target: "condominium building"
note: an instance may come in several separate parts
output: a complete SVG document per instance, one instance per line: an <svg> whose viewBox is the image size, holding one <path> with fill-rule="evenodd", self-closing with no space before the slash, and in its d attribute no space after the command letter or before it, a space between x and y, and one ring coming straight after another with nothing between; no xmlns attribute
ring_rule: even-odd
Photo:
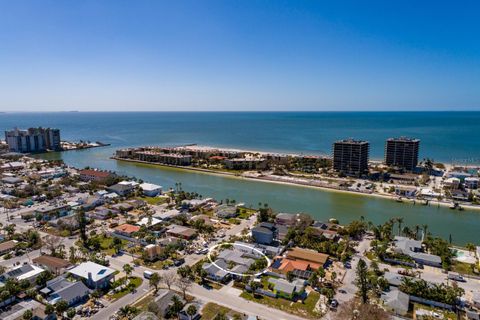
<svg viewBox="0 0 480 320"><path fill-rule="evenodd" d="M403 137L398 138L390 138L386 140L385 149L385 164L389 166L395 166L403 168L409 171L411 171L417 166L420 141L419 139L415 139Z"/></svg>
<svg viewBox="0 0 480 320"><path fill-rule="evenodd" d="M57 151L61 150L60 137L60 129L44 128L38 127L40 128L30 128L25 130L21 130L17 128L9 131L5 131L5 139L11 152L29 153L32 152L44 152L48 150L52 150Z"/></svg>
<svg viewBox="0 0 480 320"><path fill-rule="evenodd" d="M333 166L334 170L350 175L360 175L368 171L369 151L369 142L350 139L336 141L333 145Z"/></svg>

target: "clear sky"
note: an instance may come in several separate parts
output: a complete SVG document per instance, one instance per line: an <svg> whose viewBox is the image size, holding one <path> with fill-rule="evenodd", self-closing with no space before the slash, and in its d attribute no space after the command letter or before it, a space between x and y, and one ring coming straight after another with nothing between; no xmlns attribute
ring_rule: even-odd
<svg viewBox="0 0 480 320"><path fill-rule="evenodd" d="M0 0L0 111L51 111L224 110L480 110L480 1L330 1L230 0L212 1L108 0L98 1Z"/></svg>

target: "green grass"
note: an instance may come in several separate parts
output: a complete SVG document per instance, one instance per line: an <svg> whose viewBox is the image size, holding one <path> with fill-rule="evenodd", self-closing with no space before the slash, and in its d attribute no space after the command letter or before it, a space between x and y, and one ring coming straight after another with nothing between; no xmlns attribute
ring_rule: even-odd
<svg viewBox="0 0 480 320"><path fill-rule="evenodd" d="M321 313L314 311L315 306L320 296L320 294L316 292L311 292L305 300L304 303L298 302L294 302L281 298L274 298L263 296L254 296L250 293L245 291L239 296L245 299L266 305L289 313L303 317L311 319L316 319L321 317Z"/></svg>
<svg viewBox="0 0 480 320"><path fill-rule="evenodd" d="M113 245L113 237L105 237L102 235L98 235L97 238L99 238L100 242L101 251L108 255L112 255L115 254L115 249L110 247ZM122 247L125 247L128 242L128 241L122 239Z"/></svg>
<svg viewBox="0 0 480 320"><path fill-rule="evenodd" d="M132 291L127 287L122 290L110 296L110 298L113 300L111 301L117 300L121 298ZM139 287L142 283L143 281L141 278L137 277L130 277L129 279L129 283L132 283L135 287L134 286L135 289Z"/></svg>
<svg viewBox="0 0 480 320"><path fill-rule="evenodd" d="M473 265L456 261L458 262L454 262L451 267L452 271L456 272L460 274L473 275L478 275L473 272L473 267L476 265Z"/></svg>
<svg viewBox="0 0 480 320"><path fill-rule="evenodd" d="M240 210L240 212L238 216L239 219L247 219L251 217L256 211L257 210L241 207L243 208L239 208Z"/></svg>
<svg viewBox="0 0 480 320"><path fill-rule="evenodd" d="M227 314L232 317L235 315L241 316L241 314L226 307L221 306L217 304L210 302L205 305L201 312L202 316L202 320L213 320L218 314L222 314L227 315Z"/></svg>
<svg viewBox="0 0 480 320"><path fill-rule="evenodd" d="M166 198L152 197L136 197L137 200L141 200L146 202L151 205L159 205L164 203L167 201Z"/></svg>
<svg viewBox="0 0 480 320"><path fill-rule="evenodd" d="M152 293L142 297L134 303L133 302L132 306L137 308L143 311L148 311L148 305L151 304L149 303L154 301L154 297Z"/></svg>
<svg viewBox="0 0 480 320"><path fill-rule="evenodd" d="M426 305L414 303L413 306L414 306L413 310L414 314L417 309L421 309L433 311L442 315L443 315L443 319L450 320L452 320L457 319L457 315L453 312L445 310L438 308L434 308Z"/></svg>

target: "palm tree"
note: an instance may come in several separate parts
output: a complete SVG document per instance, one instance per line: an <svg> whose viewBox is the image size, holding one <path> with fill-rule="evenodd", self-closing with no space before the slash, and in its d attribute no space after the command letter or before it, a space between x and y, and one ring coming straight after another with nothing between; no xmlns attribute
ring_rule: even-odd
<svg viewBox="0 0 480 320"><path fill-rule="evenodd" d="M415 225L415 239L417 240L418 239L418 235L420 227L419 225Z"/></svg>
<svg viewBox="0 0 480 320"><path fill-rule="evenodd" d="M401 233L401 228L403 221L404 223L404 218L400 217L399 217L396 219L398 223L398 234L400 237Z"/></svg>
<svg viewBox="0 0 480 320"><path fill-rule="evenodd" d="M467 243L465 246L468 251L471 252L475 252L476 248L476 246L472 243Z"/></svg>
<svg viewBox="0 0 480 320"><path fill-rule="evenodd" d="M192 317L197 313L197 309L195 305L190 305L187 309L186 311L189 316L189 318L190 320L194 318Z"/></svg>
<svg viewBox="0 0 480 320"><path fill-rule="evenodd" d="M423 230L422 241L424 241L427 235L428 226L429 225L425 224L422 226Z"/></svg>
<svg viewBox="0 0 480 320"><path fill-rule="evenodd" d="M126 275L125 280L125 282L133 271L133 267L129 264L128 263L123 266L123 271L124 271Z"/></svg>

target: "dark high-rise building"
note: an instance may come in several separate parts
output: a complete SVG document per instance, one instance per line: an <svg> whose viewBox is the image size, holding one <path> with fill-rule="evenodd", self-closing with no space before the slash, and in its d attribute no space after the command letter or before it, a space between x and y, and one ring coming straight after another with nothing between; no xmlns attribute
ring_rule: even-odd
<svg viewBox="0 0 480 320"><path fill-rule="evenodd" d="M43 128L39 128L30 128L26 130L19 130L17 127L13 130L5 132L5 139L9 147L9 150L13 152L28 153L43 152L49 150L53 150L57 151L61 150L60 137L60 129Z"/></svg>
<svg viewBox="0 0 480 320"><path fill-rule="evenodd" d="M369 142L350 139L336 141L333 145L333 166L334 170L343 172L348 175L359 175L368 172L369 150Z"/></svg>
<svg viewBox="0 0 480 320"><path fill-rule="evenodd" d="M390 138L386 140L385 149L385 164L389 166L394 166L403 168L406 170L411 171L417 166L420 141L419 139L414 139L403 137L398 138Z"/></svg>

